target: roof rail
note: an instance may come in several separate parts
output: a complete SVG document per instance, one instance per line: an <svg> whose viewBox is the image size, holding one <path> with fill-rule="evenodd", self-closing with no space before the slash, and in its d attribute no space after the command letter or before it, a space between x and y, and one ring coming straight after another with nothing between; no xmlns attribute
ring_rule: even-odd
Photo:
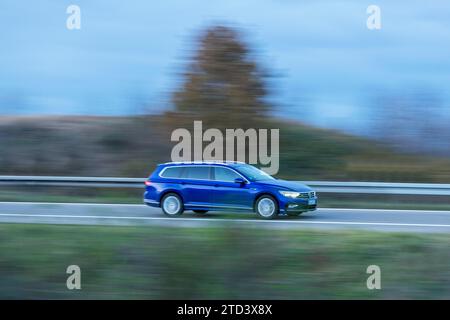
<svg viewBox="0 0 450 320"><path fill-rule="evenodd" d="M162 164L232 164L234 163L245 164L245 162L238 161L234 161L224 160L223 161L219 160L205 160L201 161L181 161L167 162Z"/></svg>

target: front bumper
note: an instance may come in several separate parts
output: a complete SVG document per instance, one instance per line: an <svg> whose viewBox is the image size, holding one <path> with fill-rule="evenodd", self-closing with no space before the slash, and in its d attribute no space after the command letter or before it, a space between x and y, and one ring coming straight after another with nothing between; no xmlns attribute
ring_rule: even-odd
<svg viewBox="0 0 450 320"><path fill-rule="evenodd" d="M280 204L280 213L286 213L290 212L294 213L310 211L313 211L317 209L318 202L318 198L317 197L309 198L291 198L283 197L283 199Z"/></svg>

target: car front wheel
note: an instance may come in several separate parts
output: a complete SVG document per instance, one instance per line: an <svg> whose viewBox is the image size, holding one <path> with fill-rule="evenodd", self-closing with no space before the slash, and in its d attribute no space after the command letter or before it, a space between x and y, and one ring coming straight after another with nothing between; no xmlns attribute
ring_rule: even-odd
<svg viewBox="0 0 450 320"><path fill-rule="evenodd" d="M255 206L255 210L258 216L264 219L272 219L276 217L278 213L278 205L276 200L271 196L265 195L267 196L263 196L258 199Z"/></svg>
<svg viewBox="0 0 450 320"><path fill-rule="evenodd" d="M162 211L168 216L177 216L182 214L184 210L183 205L182 199L176 194L174 193L169 193L162 198L161 205Z"/></svg>

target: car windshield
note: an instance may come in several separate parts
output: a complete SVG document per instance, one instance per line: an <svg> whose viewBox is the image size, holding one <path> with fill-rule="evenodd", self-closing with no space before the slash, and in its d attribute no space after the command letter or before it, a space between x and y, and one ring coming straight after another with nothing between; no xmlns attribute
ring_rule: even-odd
<svg viewBox="0 0 450 320"><path fill-rule="evenodd" d="M241 165L236 167L239 171L243 174L251 181L276 180L273 177L261 170L256 168L256 167L249 165Z"/></svg>

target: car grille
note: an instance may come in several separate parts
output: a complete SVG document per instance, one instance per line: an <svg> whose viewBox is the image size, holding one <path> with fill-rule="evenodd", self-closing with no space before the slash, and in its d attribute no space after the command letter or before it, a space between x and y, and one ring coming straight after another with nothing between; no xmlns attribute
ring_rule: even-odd
<svg viewBox="0 0 450 320"><path fill-rule="evenodd" d="M308 192L304 192L300 193L299 198L314 198L316 196L316 192L315 191L312 191Z"/></svg>

